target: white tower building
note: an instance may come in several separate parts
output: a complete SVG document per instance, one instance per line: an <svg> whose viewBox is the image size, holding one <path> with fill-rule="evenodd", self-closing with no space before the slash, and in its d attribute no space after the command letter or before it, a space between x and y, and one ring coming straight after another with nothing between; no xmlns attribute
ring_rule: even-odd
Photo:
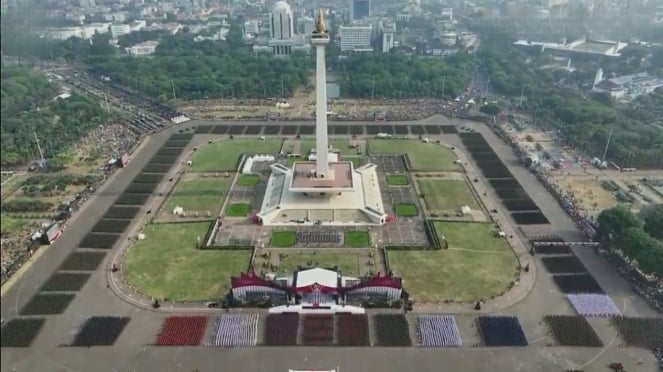
<svg viewBox="0 0 663 372"><path fill-rule="evenodd" d="M271 39L284 40L292 39L294 35L293 17L290 5L284 1L277 1L274 5L270 17L270 31Z"/></svg>
<svg viewBox="0 0 663 372"><path fill-rule="evenodd" d="M326 82L326 73L325 50L328 43L329 45L329 36L326 31L322 32L315 31L312 35L311 42L316 47L316 177L325 177L329 175L329 170L327 126L327 105Z"/></svg>

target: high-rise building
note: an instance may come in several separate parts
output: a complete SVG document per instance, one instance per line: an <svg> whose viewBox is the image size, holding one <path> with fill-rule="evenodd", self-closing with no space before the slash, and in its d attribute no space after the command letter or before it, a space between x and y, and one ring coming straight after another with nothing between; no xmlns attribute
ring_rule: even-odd
<svg viewBox="0 0 663 372"><path fill-rule="evenodd" d="M381 52L386 53L390 51L395 45L396 27L394 23L382 23L380 28L379 45Z"/></svg>
<svg viewBox="0 0 663 372"><path fill-rule="evenodd" d="M361 20L370 16L370 0L350 0L350 18L352 21L357 20Z"/></svg>
<svg viewBox="0 0 663 372"><path fill-rule="evenodd" d="M347 52L351 51L360 52L373 51L371 44L372 27L369 25L358 25L354 26L339 26L339 35L340 41L339 45L342 52Z"/></svg>
<svg viewBox="0 0 663 372"><path fill-rule="evenodd" d="M273 6L270 19L270 34L272 39L283 40L291 39L294 35L293 17L290 5L284 1L277 1Z"/></svg>

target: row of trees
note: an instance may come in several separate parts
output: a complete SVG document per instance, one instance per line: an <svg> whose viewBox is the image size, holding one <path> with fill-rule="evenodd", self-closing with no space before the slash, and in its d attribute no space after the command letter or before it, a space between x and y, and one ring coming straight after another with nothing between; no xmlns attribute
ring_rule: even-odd
<svg viewBox="0 0 663 372"><path fill-rule="evenodd" d="M64 99L56 99L57 88L44 77L33 72L28 68L3 65L1 79L2 100L1 153L1 162L3 166L11 166L25 164L39 156L35 140L35 133L40 140L45 157L50 158L66 150L88 131L101 123L105 118L105 112L95 99L74 94Z"/></svg>
<svg viewBox="0 0 663 372"><path fill-rule="evenodd" d="M663 278L663 228L663 205L656 205L651 209L644 212L644 227L638 220L634 214L625 205L602 211L598 218L597 239L607 243L622 251L630 260L635 260L641 271Z"/></svg>
<svg viewBox="0 0 663 372"><path fill-rule="evenodd" d="M395 98L410 98L419 97L454 98L463 92L471 77L474 66L474 59L472 55L466 54L459 54L445 58L412 56L396 53L387 54L360 54L336 61L329 61L339 73L340 77L339 81L342 95L351 97L368 98L374 97Z"/></svg>
<svg viewBox="0 0 663 372"><path fill-rule="evenodd" d="M611 131L613 132L607 158L625 167L654 168L663 168L663 131L651 123L661 123L660 114L660 105L663 100L663 90L659 90L650 96L640 98L633 103L625 105L617 105L607 94L592 94L584 97L577 88L586 85L584 80L593 79L595 68L587 75L577 71L572 73L562 70L555 71L536 67L546 63L549 58L538 49L525 53L512 47L508 31L491 28L491 35L482 34L482 49L479 54L481 66L490 80L490 89L498 93L518 99L524 88L526 98L523 109L531 113L537 123L556 131L566 143L591 156L601 156ZM633 59L625 55L625 59Z"/></svg>

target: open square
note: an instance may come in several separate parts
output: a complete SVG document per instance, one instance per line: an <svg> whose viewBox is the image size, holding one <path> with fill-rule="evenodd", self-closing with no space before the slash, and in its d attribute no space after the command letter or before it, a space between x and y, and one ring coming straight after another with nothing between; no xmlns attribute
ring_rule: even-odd
<svg viewBox="0 0 663 372"><path fill-rule="evenodd" d="M456 322L453 316L433 314L426 314L417 317L417 327L420 345L424 347L462 347L462 342Z"/></svg>
<svg viewBox="0 0 663 372"><path fill-rule="evenodd" d="M433 250L388 250L389 261L393 271L407 282L408 290L413 298L420 302L441 302L445 300L470 301L498 295L505 292L514 279L517 268L517 259L506 239L495 237L492 231L492 225L484 223L452 222L435 222L434 226L440 240L446 239L449 249Z"/></svg>
<svg viewBox="0 0 663 372"><path fill-rule="evenodd" d="M543 318L550 329L550 331L558 346L564 346L595 347L602 347L603 343L586 319L582 316L551 315Z"/></svg>
<svg viewBox="0 0 663 372"><path fill-rule="evenodd" d="M421 192L423 194L427 209L432 212L458 210L463 206L467 205L474 210L480 209L478 202L465 181L457 180L425 179L418 179L417 182Z"/></svg>
<svg viewBox="0 0 663 372"><path fill-rule="evenodd" d="M246 203L234 203L228 205L225 212L226 216L231 217L244 217L248 215L251 211L251 205Z"/></svg>
<svg viewBox="0 0 663 372"><path fill-rule="evenodd" d="M388 185L393 186L404 186L409 184L409 180L407 176L408 175L404 175L400 174L401 175L387 175L387 181Z"/></svg>
<svg viewBox="0 0 663 372"><path fill-rule="evenodd" d="M131 285L148 296L158 298L180 301L209 300L221 298L229 288L229 277L247 269L251 253L249 250L204 250L195 248L198 240L204 238L211 222L196 222L194 223L184 223L150 224L143 232L147 238L136 242L129 249L125 263L124 275Z"/></svg>
<svg viewBox="0 0 663 372"><path fill-rule="evenodd" d="M416 205L414 204L404 203L400 203L402 204L395 204L394 207L394 212L397 216L406 217L411 217L416 216L418 215L418 211Z"/></svg>
<svg viewBox="0 0 663 372"><path fill-rule="evenodd" d="M130 320L128 317L111 317L95 316L86 320L82 327L76 335L71 345L77 347L104 346L111 346L115 343Z"/></svg>
<svg viewBox="0 0 663 372"><path fill-rule="evenodd" d="M297 242L296 233L295 231L273 231L271 235L270 245L277 247L290 247L294 246Z"/></svg>
<svg viewBox="0 0 663 372"><path fill-rule="evenodd" d="M523 346L527 346L528 342L521 327L520 323L516 317L512 316L480 316L477 320L477 326L479 330L485 346L490 347Z"/></svg>
<svg viewBox="0 0 663 372"><path fill-rule="evenodd" d="M456 155L449 149L438 144L428 143L418 140L383 140L373 139L369 141L369 150L372 155L377 154L407 154L413 170L418 171L456 171L461 170L460 165L456 164Z"/></svg>
<svg viewBox="0 0 663 372"><path fill-rule="evenodd" d="M45 321L44 318L18 318L16 319L12 319L2 326L1 337L1 347L29 347L38 335Z"/></svg>
<svg viewBox="0 0 663 372"><path fill-rule="evenodd" d="M174 208L179 207L183 208L185 212L194 211L213 211L222 204L223 198L227 193L232 181L231 177L211 177L209 178L200 178L186 179L179 181L174 191L168 199L165 205L166 210L169 214Z"/></svg>
<svg viewBox="0 0 663 372"><path fill-rule="evenodd" d="M223 314L216 319L215 323L210 346L223 347L255 346L257 341L258 323L258 314Z"/></svg>
<svg viewBox="0 0 663 372"><path fill-rule="evenodd" d="M360 276L360 269L359 254L354 253L326 252L319 250L307 250L299 252L294 251L287 251L283 256L279 258L279 271L283 273L292 273L298 266L305 267L314 267L329 268L337 266L339 271L344 275L349 276Z"/></svg>
<svg viewBox="0 0 663 372"><path fill-rule="evenodd" d="M199 149L191 159L192 163L190 170L194 172L236 171L239 157L242 153L255 154L268 154L275 155L281 151L282 140L273 139L263 140L241 139L235 139L233 140L225 140L207 145Z"/></svg>
<svg viewBox="0 0 663 372"><path fill-rule="evenodd" d="M344 242L345 246L352 247L368 247L370 243L370 240L368 231L346 231L344 234Z"/></svg>

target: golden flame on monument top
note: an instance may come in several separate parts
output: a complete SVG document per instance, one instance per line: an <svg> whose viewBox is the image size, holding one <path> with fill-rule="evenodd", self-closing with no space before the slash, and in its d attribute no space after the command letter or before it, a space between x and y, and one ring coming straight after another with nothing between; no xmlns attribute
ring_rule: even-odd
<svg viewBox="0 0 663 372"><path fill-rule="evenodd" d="M326 33L326 26L325 24L323 11L320 7L318 14L316 22L316 33Z"/></svg>

